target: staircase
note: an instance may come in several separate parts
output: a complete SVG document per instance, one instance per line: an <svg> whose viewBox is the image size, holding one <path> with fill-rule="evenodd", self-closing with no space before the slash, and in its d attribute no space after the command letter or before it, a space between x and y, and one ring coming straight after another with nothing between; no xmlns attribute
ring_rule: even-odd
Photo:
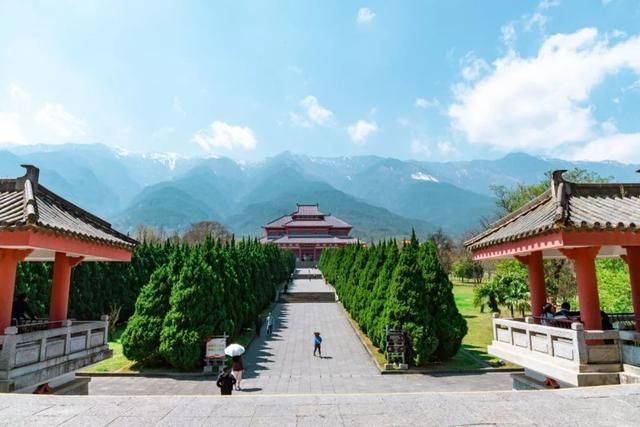
<svg viewBox="0 0 640 427"><path fill-rule="evenodd" d="M619 373L620 380L620 384L636 384L640 383L640 368L632 365L623 364L623 371Z"/></svg>
<svg viewBox="0 0 640 427"><path fill-rule="evenodd" d="M336 303L336 297L334 292L293 292L285 294L281 293L278 302L283 303Z"/></svg>

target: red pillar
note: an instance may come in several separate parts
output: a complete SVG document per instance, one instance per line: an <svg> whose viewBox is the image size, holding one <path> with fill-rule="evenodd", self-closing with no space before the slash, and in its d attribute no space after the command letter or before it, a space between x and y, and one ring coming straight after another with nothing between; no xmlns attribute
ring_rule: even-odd
<svg viewBox="0 0 640 427"><path fill-rule="evenodd" d="M622 256L622 257L628 265L630 278L630 282L632 298L632 302L634 310L636 331L640 332L640 246L630 246L625 247L627 254Z"/></svg>
<svg viewBox="0 0 640 427"><path fill-rule="evenodd" d="M595 264L595 259L599 251L600 247L581 247L583 248L565 249L561 249L562 254L575 261L575 268L579 302L580 306L580 317L586 330L602 330L602 320L600 312L600 307Z"/></svg>
<svg viewBox="0 0 640 427"><path fill-rule="evenodd" d="M16 271L18 262L24 260L31 252L31 250L0 249L0 335L4 335L5 328L11 326L11 318L14 295Z"/></svg>
<svg viewBox="0 0 640 427"><path fill-rule="evenodd" d="M49 317L49 321L59 321L67 319L68 307L68 303L70 284L71 268L78 264L82 260L81 256L77 258L69 257L64 253L56 252L53 273L53 278L51 294Z"/></svg>
<svg viewBox="0 0 640 427"><path fill-rule="evenodd" d="M541 316L542 312L542 306L546 303L547 299L544 277L544 269L542 253L541 251L531 252L531 255L516 257L516 259L527 266L528 272L528 278L531 302L532 314L537 317Z"/></svg>

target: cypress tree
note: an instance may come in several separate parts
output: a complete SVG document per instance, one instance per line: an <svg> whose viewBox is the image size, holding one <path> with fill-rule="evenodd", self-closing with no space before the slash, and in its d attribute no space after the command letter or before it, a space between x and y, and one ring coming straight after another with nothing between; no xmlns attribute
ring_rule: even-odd
<svg viewBox="0 0 640 427"><path fill-rule="evenodd" d="M211 266L206 263L203 246L197 246L192 249L181 270L178 282L173 287L169 301L170 309L165 318L160 336L159 353L174 367L185 370L192 370L201 366L204 353L204 345L206 336L224 332L223 327L227 315L222 297L222 284L219 277Z"/></svg>
<svg viewBox="0 0 640 427"><path fill-rule="evenodd" d="M435 351L434 358L442 361L447 360L456 354L467 331L466 321L457 309L453 293L453 286L439 261L436 245L430 240L421 245L418 258L420 266L426 286L426 305L428 312L433 314L432 319L433 329L438 340L438 345Z"/></svg>
<svg viewBox="0 0 640 427"><path fill-rule="evenodd" d="M403 246L398 263L393 273L389 291L389 297L386 302L383 317L386 323L391 329L404 330L408 334L410 347L407 355L412 364L419 366L432 359L432 356L438 345L438 340L432 325L431 315L425 306L426 296L426 288L423 276L418 263L418 257L419 245L414 232L412 231L411 241Z"/></svg>

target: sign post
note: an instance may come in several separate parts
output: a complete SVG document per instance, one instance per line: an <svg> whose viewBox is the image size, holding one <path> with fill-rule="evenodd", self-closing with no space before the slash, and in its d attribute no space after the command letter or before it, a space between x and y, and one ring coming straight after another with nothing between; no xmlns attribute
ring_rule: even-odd
<svg viewBox="0 0 640 427"><path fill-rule="evenodd" d="M407 370L408 366L405 361L406 343L406 334L404 331L396 330L390 330L387 325L385 329L386 356L387 362L385 369Z"/></svg>
<svg viewBox="0 0 640 427"><path fill-rule="evenodd" d="M225 355L224 351L227 345L227 337L226 333L221 336L211 336L207 337L205 352L205 365L202 372L208 373L212 373L216 366L219 373L223 365L224 365Z"/></svg>

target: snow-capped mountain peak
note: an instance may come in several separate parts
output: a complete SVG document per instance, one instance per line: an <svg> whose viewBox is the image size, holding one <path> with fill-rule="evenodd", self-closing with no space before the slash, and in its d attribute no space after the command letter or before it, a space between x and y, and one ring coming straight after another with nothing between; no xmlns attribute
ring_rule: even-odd
<svg viewBox="0 0 640 427"><path fill-rule="evenodd" d="M440 182L439 181L439 180L431 175L423 173L424 172L416 172L411 174L411 178L415 180L424 181Z"/></svg>

